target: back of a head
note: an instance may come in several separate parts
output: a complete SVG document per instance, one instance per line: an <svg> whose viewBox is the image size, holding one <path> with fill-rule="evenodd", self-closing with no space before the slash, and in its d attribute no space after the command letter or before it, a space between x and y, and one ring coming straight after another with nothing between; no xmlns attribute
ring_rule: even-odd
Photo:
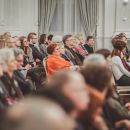
<svg viewBox="0 0 130 130"><path fill-rule="evenodd" d="M112 38L112 42L113 48L114 46L116 43L116 42L121 40L122 42L124 37L126 40L127 38L125 33L121 33L117 35Z"/></svg>
<svg viewBox="0 0 130 130"><path fill-rule="evenodd" d="M59 44L63 44L62 40L62 36L58 35L54 36L53 35L52 42Z"/></svg>
<svg viewBox="0 0 130 130"><path fill-rule="evenodd" d="M111 82L112 73L108 67L104 66L97 65L93 64L90 64L86 66L81 70L81 72L85 79L86 84L87 84L101 92L110 86Z"/></svg>
<svg viewBox="0 0 130 130"><path fill-rule="evenodd" d="M106 65L106 61L104 57L100 54L92 54L90 55L85 59L83 64L84 66L90 63L92 63L96 65Z"/></svg>
<svg viewBox="0 0 130 130"><path fill-rule="evenodd" d="M105 88L110 86L112 73L110 69L107 66L105 58L102 55L98 54L93 54L89 56L87 56L89 57L85 60L84 65L81 71L81 72L85 79L86 84L87 84L96 89L100 91L103 91Z"/></svg>
<svg viewBox="0 0 130 130"><path fill-rule="evenodd" d="M2 35L11 37L11 33L10 32L6 32Z"/></svg>
<svg viewBox="0 0 130 130"><path fill-rule="evenodd" d="M39 99L34 98L30 99L23 99L25 100L20 103L22 104L17 104L8 110L7 117L7 127L11 130L48 130L65 130L63 129L71 130L73 129L75 124L73 120L69 118L59 106L55 103L47 99Z"/></svg>
<svg viewBox="0 0 130 130"><path fill-rule="evenodd" d="M20 55L24 55L24 53L22 49L16 48L12 48L12 50L14 53L15 58Z"/></svg>
<svg viewBox="0 0 130 130"><path fill-rule="evenodd" d="M75 109L75 110L80 111L82 111L88 108L87 107L89 101L88 92L86 91L87 89L83 76L79 73L75 71L65 70L63 71L62 71L55 73L55 76L54 74L52 78L51 76L49 83L53 89L61 90L64 94L67 97L74 103Z"/></svg>
<svg viewBox="0 0 130 130"><path fill-rule="evenodd" d="M97 54L99 54L103 55L106 60L111 54L110 50L106 49L100 49L94 52Z"/></svg>
<svg viewBox="0 0 130 130"><path fill-rule="evenodd" d="M123 40L117 39L114 44L113 46L115 50L116 49L122 51L124 47L125 49L126 45L126 44Z"/></svg>
<svg viewBox="0 0 130 130"><path fill-rule="evenodd" d="M37 92L37 96L38 95L42 97L46 97L56 102L69 114L75 109L73 102L67 97L65 95L60 89L55 89L57 88L47 86L46 88L42 88Z"/></svg>
<svg viewBox="0 0 130 130"><path fill-rule="evenodd" d="M82 79L83 78L80 74L80 73L74 71L66 70L62 70L56 73L50 78L49 82L49 86L55 88L53 87L57 88L62 89L62 88L64 85L65 84L71 83L72 82L77 79Z"/></svg>

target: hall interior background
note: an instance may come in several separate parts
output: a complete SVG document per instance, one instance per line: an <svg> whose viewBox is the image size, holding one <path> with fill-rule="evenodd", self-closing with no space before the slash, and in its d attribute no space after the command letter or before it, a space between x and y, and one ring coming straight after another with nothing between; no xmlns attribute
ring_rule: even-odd
<svg viewBox="0 0 130 130"><path fill-rule="evenodd" d="M127 36L129 41L128 45L130 49L130 1L128 1L128 4L124 4L122 0L98 0L98 19L97 23L96 40L96 48L106 48L110 49L112 48L111 43L111 37L116 34L120 32L125 32ZM20 36L22 35L26 35L30 32L34 32L38 33L39 27L38 15L39 9L38 5L39 1L37 0L0 0L0 34L5 33L3 32L9 31L13 34L11 35L16 35ZM78 6L77 8L77 0L58 0L58 4L53 18L49 32L49 34L51 33L55 35L62 35L69 33L73 34L82 33L84 34L84 32L80 18Z"/></svg>

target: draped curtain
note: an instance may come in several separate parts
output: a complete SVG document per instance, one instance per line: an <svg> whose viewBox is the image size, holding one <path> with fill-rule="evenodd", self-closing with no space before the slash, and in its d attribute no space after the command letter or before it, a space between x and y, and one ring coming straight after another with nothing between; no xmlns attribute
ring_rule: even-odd
<svg viewBox="0 0 130 130"><path fill-rule="evenodd" d="M57 0L39 0L39 33L41 34L46 33L44 34L48 34L52 20L56 7L57 3Z"/></svg>
<svg viewBox="0 0 130 130"><path fill-rule="evenodd" d="M97 25L98 11L98 0L78 0L78 3L80 11L81 18L83 29L84 27L84 31L86 36L90 35L95 36L96 32Z"/></svg>

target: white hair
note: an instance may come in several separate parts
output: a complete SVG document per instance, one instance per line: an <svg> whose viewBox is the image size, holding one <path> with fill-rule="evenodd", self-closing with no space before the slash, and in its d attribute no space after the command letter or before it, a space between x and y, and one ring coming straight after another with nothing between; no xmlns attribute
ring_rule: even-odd
<svg viewBox="0 0 130 130"><path fill-rule="evenodd" d="M8 64L9 64L11 59L15 59L13 50L8 48L2 48L4 49L0 49L0 58L2 61L2 65L3 63L2 68L3 66L3 71L6 72L8 68Z"/></svg>
<svg viewBox="0 0 130 130"><path fill-rule="evenodd" d="M62 37L63 36L57 35L52 38L52 42L59 44L63 44Z"/></svg>
<svg viewBox="0 0 130 130"><path fill-rule="evenodd" d="M24 55L24 51L22 49L18 48L11 48L14 53L15 58L20 55Z"/></svg>
<svg viewBox="0 0 130 130"><path fill-rule="evenodd" d="M102 65L106 64L106 61L104 57L100 54L92 54L90 55L84 60L83 65L86 65L90 63L97 65Z"/></svg>

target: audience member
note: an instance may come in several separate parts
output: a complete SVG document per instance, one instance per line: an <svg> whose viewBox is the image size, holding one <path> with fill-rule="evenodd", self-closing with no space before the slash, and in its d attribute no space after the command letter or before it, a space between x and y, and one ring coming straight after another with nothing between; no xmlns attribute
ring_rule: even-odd
<svg viewBox="0 0 130 130"><path fill-rule="evenodd" d="M94 53L94 47L93 49L94 45L94 40L93 36L88 36L85 44L84 43L84 47L88 53L89 54Z"/></svg>
<svg viewBox="0 0 130 130"><path fill-rule="evenodd" d="M48 46L49 45L53 43L52 41L53 35L51 33L50 36L49 34L47 38L48 38L47 44L48 42Z"/></svg>
<svg viewBox="0 0 130 130"><path fill-rule="evenodd" d="M87 56L89 57L84 61L84 66L81 70L81 72L85 79L86 84L88 87L90 97L90 101L88 106L88 110L87 111L82 113L80 120L79 120L84 127L84 129L88 129L94 130L92 129L104 130L108 130L107 126L101 115L102 107L105 101L105 98L108 90L111 84L111 78L112 74L109 68L107 67L106 66L106 61L103 56L98 54L94 54L94 55Z"/></svg>
<svg viewBox="0 0 130 130"><path fill-rule="evenodd" d="M74 46L73 39L72 35L65 35L63 38L63 42L65 46L65 51L67 55L71 61L74 65L82 65L82 62L79 58L76 53L73 49Z"/></svg>
<svg viewBox="0 0 130 130"><path fill-rule="evenodd" d="M130 67L126 62L124 54L125 51L126 53L126 43L124 41L120 40L116 40L115 44L114 45L114 50L112 56L112 69L116 82L119 86L129 86L130 84Z"/></svg>
<svg viewBox="0 0 130 130"><path fill-rule="evenodd" d="M57 44L52 44L48 46L47 50L48 54L50 54L50 56L48 56L48 57L45 64L46 64L46 67L48 76L52 75L53 74L57 71L63 69L76 69L74 70L78 69L78 66L72 66L68 61L64 60L61 56L60 50L60 46Z"/></svg>
<svg viewBox="0 0 130 130"><path fill-rule="evenodd" d="M1 78L2 81L6 88L7 92L8 92L10 97L13 98L15 99L13 100L19 99L23 97L23 95L19 87L18 83L14 77L13 75L15 70L16 72L17 68L17 61L15 59L13 51L11 49L7 49L7 48L5 49L1 49L0 52L1 57L3 65L3 68L4 74Z"/></svg>
<svg viewBox="0 0 130 130"><path fill-rule="evenodd" d="M49 130L74 130L76 124L73 119L70 118L63 110L59 105L49 100L44 98L40 99L35 98L25 99L19 103L10 108L7 112L6 118L5 129L2 130L44 130L42 129Z"/></svg>

